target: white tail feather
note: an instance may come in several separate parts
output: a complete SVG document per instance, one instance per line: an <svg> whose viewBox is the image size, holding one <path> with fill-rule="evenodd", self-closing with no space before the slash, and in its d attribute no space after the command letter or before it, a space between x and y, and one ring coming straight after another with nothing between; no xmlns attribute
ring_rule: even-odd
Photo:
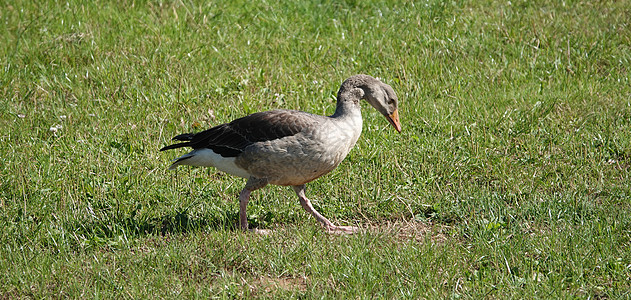
<svg viewBox="0 0 631 300"><path fill-rule="evenodd" d="M200 149L194 150L174 160L174 163L169 168L169 170L175 170L180 165L185 165L207 167L214 167L224 172L237 176L245 178L249 178L250 174L245 170L239 167L235 163L235 157L223 157L210 149L204 148L206 149Z"/></svg>

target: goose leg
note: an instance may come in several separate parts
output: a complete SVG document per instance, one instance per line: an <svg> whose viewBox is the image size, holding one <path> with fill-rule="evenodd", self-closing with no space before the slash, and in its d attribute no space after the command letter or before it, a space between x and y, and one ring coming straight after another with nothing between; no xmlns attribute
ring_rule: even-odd
<svg viewBox="0 0 631 300"><path fill-rule="evenodd" d="M327 232L332 233L341 233L352 234L358 231L358 227L348 226L336 226L326 218L314 209L309 199L305 195L305 185L299 185L297 186L292 186L294 190L299 198L302 207L309 213L317 219L325 228Z"/></svg>
<svg viewBox="0 0 631 300"><path fill-rule="evenodd" d="M252 191L259 189L267 185L268 183L267 179L261 178L250 177L247 182L245 188L240 192L239 199L239 207L240 205L239 213L239 217L240 229L244 231L248 231L247 212L247 207L249 200L250 195Z"/></svg>
<svg viewBox="0 0 631 300"><path fill-rule="evenodd" d="M247 206L251 192L251 191L246 188L244 188L240 193L239 197L240 207L239 213L240 225L241 230L246 231L248 230L247 212Z"/></svg>

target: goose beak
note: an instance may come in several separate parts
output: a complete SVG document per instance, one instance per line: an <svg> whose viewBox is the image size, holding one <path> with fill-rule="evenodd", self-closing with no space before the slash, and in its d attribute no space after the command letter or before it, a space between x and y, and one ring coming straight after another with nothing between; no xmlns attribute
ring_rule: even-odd
<svg viewBox="0 0 631 300"><path fill-rule="evenodd" d="M402 128L399 120L398 109L395 109L393 113L391 114L386 116L386 118L393 127L400 133Z"/></svg>

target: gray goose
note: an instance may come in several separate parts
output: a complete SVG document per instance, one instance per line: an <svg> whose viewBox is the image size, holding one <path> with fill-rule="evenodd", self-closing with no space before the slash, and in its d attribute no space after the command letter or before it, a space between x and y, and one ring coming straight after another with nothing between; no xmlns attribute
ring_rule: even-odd
<svg viewBox="0 0 631 300"><path fill-rule="evenodd" d="M328 232L353 233L359 229L351 226L336 226L314 209L309 200L305 195L305 184L314 180L336 168L348 154L358 139L362 130L362 122L360 100L364 99L385 117L396 130L400 133L401 127L398 115L398 99L390 86L368 75L355 75L345 80L338 91L336 110L332 116L322 116L294 110L275 110L255 113L195 134L188 133L175 136L173 140L183 142L163 147L160 151L185 147L192 147L192 151L174 160L169 169L175 169L181 165L214 167L224 172L247 179L247 183L239 195L240 207L240 226L243 231L248 231L246 210L251 192L270 184L292 187L299 198L302 207L319 221Z"/></svg>

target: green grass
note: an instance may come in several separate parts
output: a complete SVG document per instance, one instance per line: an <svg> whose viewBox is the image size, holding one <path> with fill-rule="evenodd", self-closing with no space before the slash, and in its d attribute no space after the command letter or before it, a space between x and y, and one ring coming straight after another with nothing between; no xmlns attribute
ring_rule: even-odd
<svg viewBox="0 0 631 300"><path fill-rule="evenodd" d="M178 297L431 298L631 298L631 34L629 1L425 1L404 3L397 1L305 1L280 4L248 1L182 1L9 1L0 12L0 298L167 298ZM372 230L356 236L329 236L303 211L291 189L271 186L254 193L249 208L250 224L275 231L269 236L238 232L238 193L246 182L210 169L181 168L176 172L165 170L177 153L157 152L174 134L200 130L256 111L286 108L331 115L338 86L346 78L359 72L373 75L392 85L399 97L403 132L398 135L376 111L365 105L363 135L347 159L333 172L307 186L315 207L338 224L359 224Z"/></svg>

